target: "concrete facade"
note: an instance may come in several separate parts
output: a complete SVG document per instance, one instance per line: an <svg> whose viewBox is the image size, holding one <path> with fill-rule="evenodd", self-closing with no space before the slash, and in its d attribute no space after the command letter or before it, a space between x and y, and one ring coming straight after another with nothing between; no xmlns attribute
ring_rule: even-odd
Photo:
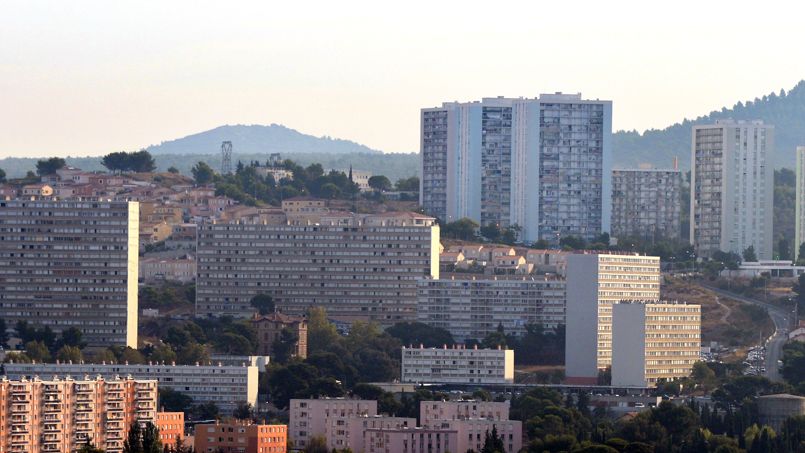
<svg viewBox="0 0 805 453"><path fill-rule="evenodd" d="M779 431L787 418L805 415L805 397L787 394L760 395L757 400L758 411L760 420L764 424L771 426L774 430Z"/></svg>
<svg viewBox="0 0 805 453"><path fill-rule="evenodd" d="M671 381L689 376L696 361L700 360L701 332L701 306L670 302L648 303L633 302L615 304L612 308L612 385L627 387L631 386L638 387L654 386L660 381Z"/></svg>
<svg viewBox="0 0 805 453"><path fill-rule="evenodd" d="M612 208L611 235L618 238L630 236L655 240L666 239L677 240L681 234L681 174L680 170L638 169L613 169L612 182Z"/></svg>
<svg viewBox="0 0 805 453"><path fill-rule="evenodd" d="M401 383L462 384L505 384L514 382L514 351L509 349L474 349L466 348L462 345L458 345L451 348L445 348L402 347L401 372Z"/></svg>
<svg viewBox="0 0 805 453"><path fill-rule="evenodd" d="M611 164L611 129L612 107L610 101L583 100L580 94L541 94L539 98L484 98L481 102L459 103L444 103L442 107L421 109L421 164L420 203L427 212L449 223L467 217L483 225L494 224L502 228L517 225L522 228L521 239L531 242L541 239L557 242L561 236L576 235L590 240L610 228Z"/></svg>
<svg viewBox="0 0 805 453"><path fill-rule="evenodd" d="M276 225L241 223L206 223L199 226L196 312L198 316L251 316L255 309L249 304L252 297L261 293L270 294L283 313L302 316L312 305L326 308L330 317L340 321L371 320L387 326L399 321L416 319L416 281L425 277L439 278L439 227L431 217L401 212L375 215L331 214L321 217L317 223L298 225Z"/></svg>
<svg viewBox="0 0 805 453"><path fill-rule="evenodd" d="M793 257L795 261L800 258L798 255L800 246L805 240L805 146L798 146L796 149L796 164L795 171L796 175L795 194L795 240L793 246ZM802 259L805 259L803 255Z"/></svg>
<svg viewBox="0 0 805 453"><path fill-rule="evenodd" d="M709 257L716 251L731 251L741 255L746 248L753 246L758 259L767 260L772 258L773 210L773 179L774 127L759 121L745 121L719 120L713 125L693 126L691 161L691 189L690 240L698 256Z"/></svg>
<svg viewBox="0 0 805 453"><path fill-rule="evenodd" d="M217 422L213 424L199 424L195 426L194 449L196 453L285 453L287 449L287 425L278 425L254 424L250 422L231 421L229 422Z"/></svg>
<svg viewBox="0 0 805 453"><path fill-rule="evenodd" d="M258 348L257 353L272 356L274 353L273 348L274 342L280 340L283 329L288 328L296 335L297 339L295 346L295 350L292 355L304 359L307 357L308 332L307 321L304 317L298 317L285 315L277 312L266 315L262 315L256 314L251 321L257 332Z"/></svg>
<svg viewBox="0 0 805 453"><path fill-rule="evenodd" d="M137 347L137 302L139 208L137 202L16 200L0 200L0 315L10 327L20 320L50 327L56 333L71 327L79 328L89 346L105 346L115 345Z"/></svg>
<svg viewBox="0 0 805 453"><path fill-rule="evenodd" d="M290 415L289 428L289 438L293 443L295 449L304 449L313 437L340 438L346 442L348 436L345 429L347 419L355 417L377 416L377 401L371 400L356 400L340 398L324 398L322 399L291 399L289 409ZM342 431L341 433L332 433L333 430Z"/></svg>
<svg viewBox="0 0 805 453"><path fill-rule="evenodd" d="M565 281L561 279L542 277L523 277L525 278L468 280L421 280L418 284L417 318L419 322L448 330L457 342L463 342L468 339L481 340L502 325L506 333L519 336L525 335L527 324L540 324L549 329L565 323Z"/></svg>
<svg viewBox="0 0 805 453"><path fill-rule="evenodd" d="M195 404L213 402L224 412L230 412L236 408L239 402L247 402L256 407L257 403L258 369L254 366L216 366L210 365L192 366L186 365L134 364L73 364L67 363L47 364L5 363L4 367L6 375L15 380L23 377L56 375L89 376L101 375L108 379L117 376L132 376L136 379L156 379L161 387L170 388L190 396Z"/></svg>
<svg viewBox="0 0 805 453"><path fill-rule="evenodd" d="M89 443L110 453L122 453L124 440L132 423L155 422L157 398L157 382L152 380L114 379L75 380L67 376L63 378L56 377L50 380L31 379L11 380L3 378L0 384L0 452L72 452Z"/></svg>
<svg viewBox="0 0 805 453"><path fill-rule="evenodd" d="M611 366L612 346L612 306L620 302L632 300L645 301L658 301L660 297L660 259L655 257L632 255L598 254L577 254L568 256L567 280L566 331L567 344L565 353L566 375L569 383L595 384L599 371Z"/></svg>
<svg viewBox="0 0 805 453"><path fill-rule="evenodd" d="M173 449L178 445L180 441L184 444L184 412L157 412L154 423L159 431L159 437L163 446L168 446Z"/></svg>

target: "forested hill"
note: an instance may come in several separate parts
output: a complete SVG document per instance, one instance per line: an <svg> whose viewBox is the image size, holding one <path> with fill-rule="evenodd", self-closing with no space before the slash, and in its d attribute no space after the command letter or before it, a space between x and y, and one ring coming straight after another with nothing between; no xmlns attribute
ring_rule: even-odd
<svg viewBox="0 0 805 453"><path fill-rule="evenodd" d="M299 153L337 154L356 153L380 154L379 151L358 143L347 140L312 136L278 124L269 125L227 125L174 140L166 141L148 148L153 155L182 154L213 154L219 152L222 141L231 141L233 145L233 153L238 154L260 154L281 153L288 156Z"/></svg>
<svg viewBox="0 0 805 453"><path fill-rule="evenodd" d="M641 134L636 131L619 131L613 135L613 149L615 166L633 167L640 163L650 163L658 167L667 168L671 166L673 157L678 156L681 169L686 170L690 167L691 130L693 125L713 123L717 119L753 120L758 119L775 126L775 153L773 161L776 168L783 167L793 167L795 158L794 152L797 145L805 145L805 81L800 81L794 88L787 92L783 89L778 93L771 93L751 101L739 102L729 109L724 108L693 120L688 119L661 130L649 130Z"/></svg>

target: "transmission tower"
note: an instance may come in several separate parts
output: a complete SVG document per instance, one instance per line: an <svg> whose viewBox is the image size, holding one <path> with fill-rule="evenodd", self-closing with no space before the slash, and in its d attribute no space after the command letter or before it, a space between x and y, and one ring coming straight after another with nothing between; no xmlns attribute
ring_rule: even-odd
<svg viewBox="0 0 805 453"><path fill-rule="evenodd" d="M223 141L221 145L221 154L222 158L221 165L221 174L224 175L232 173L232 141Z"/></svg>

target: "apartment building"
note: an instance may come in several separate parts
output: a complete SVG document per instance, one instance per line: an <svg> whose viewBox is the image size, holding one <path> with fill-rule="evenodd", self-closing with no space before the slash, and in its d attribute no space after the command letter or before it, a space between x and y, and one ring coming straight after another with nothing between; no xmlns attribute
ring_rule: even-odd
<svg viewBox="0 0 805 453"><path fill-rule="evenodd" d="M447 453L457 451L468 451L459 449L458 433L456 429L449 429L422 427L409 428L405 427L393 428L374 428L365 430L365 442L364 453Z"/></svg>
<svg viewBox="0 0 805 453"><path fill-rule="evenodd" d="M154 423L158 430L160 441L163 446L167 446L174 449L181 441L184 445L184 412L157 412Z"/></svg>
<svg viewBox="0 0 805 453"><path fill-rule="evenodd" d="M252 297L261 293L270 294L283 313L302 316L311 305L325 307L330 317L340 321L369 320L388 325L404 320L416 320L417 280L428 277L438 278L439 228L434 218L406 212L394 212L385 214L365 215L346 213L331 213L320 217L316 223L300 225L270 225L259 223L206 223L199 226L196 312L198 316L252 316L254 309L250 304Z"/></svg>
<svg viewBox="0 0 805 453"><path fill-rule="evenodd" d="M731 251L740 254L751 245L760 260L772 260L773 206L773 175L774 127L758 121L717 120L715 124L694 126L692 131L691 174L690 241L699 257L710 257L716 251Z"/></svg>
<svg viewBox="0 0 805 453"><path fill-rule="evenodd" d="M254 366L180 365L152 364L79 364L65 363L49 364L5 363L4 369L7 376L12 379L20 379L24 377L57 375L88 376L100 375L109 378L116 376L131 376L137 379L155 379L163 388L171 388L192 398L195 404L214 402L224 414L233 411L241 401L257 406L258 369Z"/></svg>
<svg viewBox="0 0 805 453"><path fill-rule="evenodd" d="M681 172L677 170L647 169L616 169L612 175L612 205L611 234L616 237L636 237L653 240L668 239L676 240L680 238L681 218Z"/></svg>
<svg viewBox="0 0 805 453"><path fill-rule="evenodd" d="M794 260L799 260L799 247L805 240L805 146L798 146L796 149L796 166L795 170L796 174L795 193L795 240L793 246L793 256ZM805 255L801 258L805 259Z"/></svg>
<svg viewBox="0 0 805 453"><path fill-rule="evenodd" d="M612 385L645 387L656 385L660 380L669 381L690 376L694 363L700 359L701 306L667 302L654 303L630 302L615 304L612 309Z"/></svg>
<svg viewBox="0 0 805 453"><path fill-rule="evenodd" d="M355 417L365 417L377 415L377 400L358 400L339 398L324 398L322 399L291 399L289 409L290 414L289 431L289 437L296 449L304 449L308 444L311 438L319 436L335 440L340 439L345 443L349 437L346 428L347 419Z"/></svg>
<svg viewBox="0 0 805 453"><path fill-rule="evenodd" d="M420 424L424 426L430 426L439 421L451 420L489 419L497 421L508 420L510 408L510 401L497 402L493 401L467 400L459 401L420 401Z"/></svg>
<svg viewBox="0 0 805 453"><path fill-rule="evenodd" d="M516 278L488 277L474 280L444 279L438 280L426 279L418 282L417 293L417 318L419 322L448 330L456 341L460 343L470 339L481 340L502 325L506 334L520 336L525 335L527 324L538 324L550 329L565 324L565 280L543 276L530 276Z"/></svg>
<svg viewBox="0 0 805 453"><path fill-rule="evenodd" d="M139 209L137 202L21 200L0 200L0 316L10 325L22 320L47 326L57 333L72 326L80 329L89 346L108 346L115 345L137 347L137 304Z"/></svg>
<svg viewBox="0 0 805 453"><path fill-rule="evenodd" d="M421 109L421 164L420 201L426 212L448 223L466 217L484 225L493 224L503 228L516 225L522 228L520 239L530 242L542 239L557 243L562 236L573 235L591 240L604 231L609 231L611 184L611 101L583 100L580 94L542 94L534 99L496 97L468 103L448 102L440 107Z"/></svg>
<svg viewBox="0 0 805 453"><path fill-rule="evenodd" d="M577 384L595 384L599 371L611 366L612 348L612 305L625 301L658 301L660 297L660 257L607 254L576 254L568 256L566 300L566 346L565 357L567 382Z"/></svg>
<svg viewBox="0 0 805 453"><path fill-rule="evenodd" d="M274 354L273 348L274 342L280 340L283 329L290 329L295 335L297 339L295 345L293 356L303 359L307 358L307 338L308 330L306 318L302 317L285 315L276 311L267 315L255 314L252 320L252 324L256 329L257 333L258 349L257 354L270 355Z"/></svg>
<svg viewBox="0 0 805 453"><path fill-rule="evenodd" d="M233 421L225 422L217 421L213 424L199 424L195 426L194 449L196 453L285 453L287 449L287 426L274 424L270 425L239 421Z"/></svg>
<svg viewBox="0 0 805 453"><path fill-rule="evenodd" d="M451 348L446 346L442 348L402 347L401 372L401 382L408 383L449 384L497 384L514 383L514 351L509 349L489 349L467 348L463 345L456 345Z"/></svg>
<svg viewBox="0 0 805 453"><path fill-rule="evenodd" d="M77 380L67 376L61 378L55 376L49 380L34 379L10 380L2 377L0 384L0 452L72 452L89 443L109 453L123 453L123 444L130 426L134 423L154 422L157 402L157 381L113 378L106 380L102 378Z"/></svg>
<svg viewBox="0 0 805 453"><path fill-rule="evenodd" d="M197 273L195 257L190 256L179 258L144 258L140 259L140 278L146 282L152 282L169 281L185 283L192 282L195 278Z"/></svg>
<svg viewBox="0 0 805 453"><path fill-rule="evenodd" d="M327 434L327 448L339 450L349 449L357 453L369 450L366 449L367 439L367 431L375 429L389 430L409 428L413 428L417 426L417 421L415 418L387 416L383 415L376 415L374 416L358 416L345 419L343 425L336 426L335 429L329 430Z"/></svg>

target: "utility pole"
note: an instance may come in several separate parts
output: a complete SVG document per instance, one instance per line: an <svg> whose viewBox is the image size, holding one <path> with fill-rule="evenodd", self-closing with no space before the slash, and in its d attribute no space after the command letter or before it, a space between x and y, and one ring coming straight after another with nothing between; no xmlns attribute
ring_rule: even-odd
<svg viewBox="0 0 805 453"><path fill-rule="evenodd" d="M221 145L221 154L222 158L221 163L221 174L224 175L230 174L232 171L232 166L231 162L232 154L232 141L223 141Z"/></svg>

